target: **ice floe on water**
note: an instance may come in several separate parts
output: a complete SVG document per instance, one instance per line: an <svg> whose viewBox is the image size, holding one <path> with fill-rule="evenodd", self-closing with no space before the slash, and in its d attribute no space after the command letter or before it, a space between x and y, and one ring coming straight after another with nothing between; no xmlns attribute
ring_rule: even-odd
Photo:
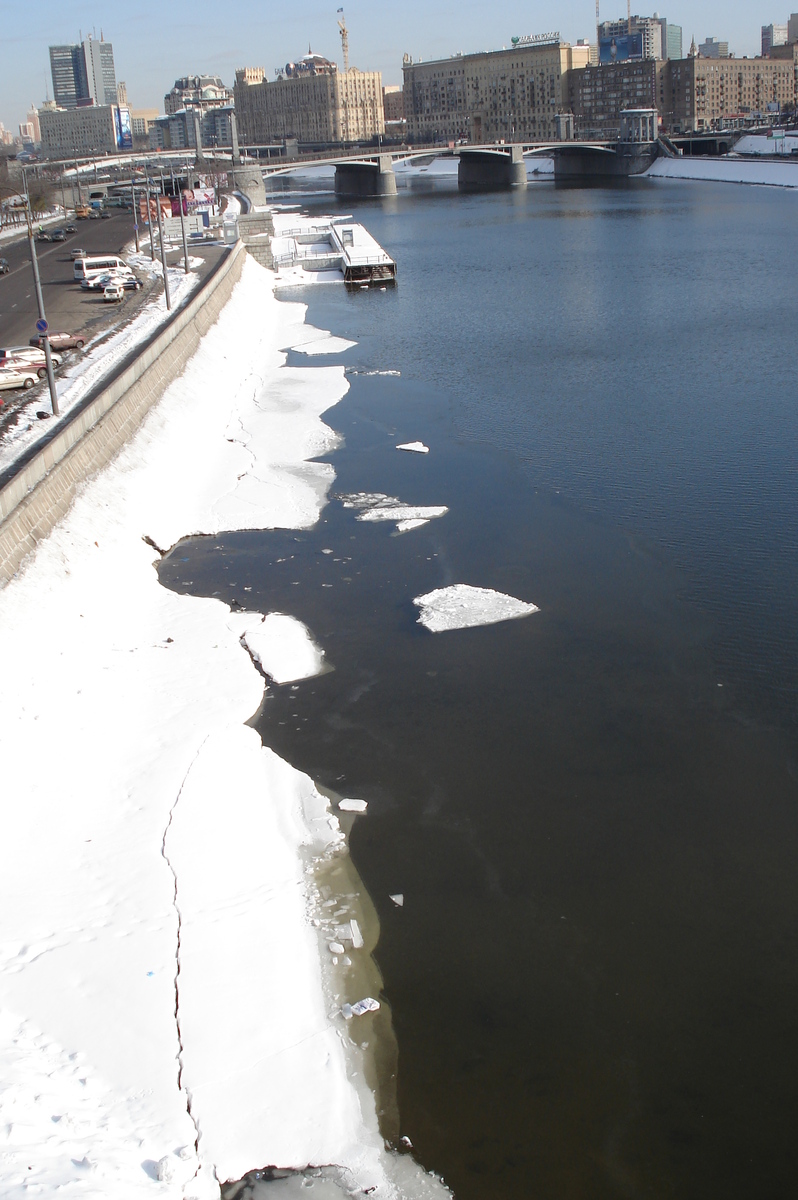
<svg viewBox="0 0 798 1200"><path fill-rule="evenodd" d="M293 351L310 356L327 355L342 353L353 347L356 343L343 338L327 335L302 342L292 347Z"/></svg>
<svg viewBox="0 0 798 1200"><path fill-rule="evenodd" d="M304 623L289 615L280 613L272 613L256 618L251 612L232 615L230 623L231 630L241 629L241 641L263 672L279 684L305 679L318 675L325 669L324 653L313 641Z"/></svg>
<svg viewBox="0 0 798 1200"><path fill-rule="evenodd" d="M362 493L343 494L339 498L345 508L358 509L357 521L367 522L396 522L398 531L403 532L418 527L433 519L443 516L449 511L447 506L442 505L434 506L412 505L404 503L397 498L381 493Z"/></svg>
<svg viewBox="0 0 798 1200"><path fill-rule="evenodd" d="M346 374L366 376L378 376L401 377L401 371L394 369L387 369L383 370L373 369L368 369L353 367L346 367Z"/></svg>
<svg viewBox="0 0 798 1200"><path fill-rule="evenodd" d="M422 442L416 441L397 445L396 449L402 451L416 452L417 453L425 454L429 453L429 448Z"/></svg>
<svg viewBox="0 0 798 1200"><path fill-rule="evenodd" d="M461 584L440 588L415 598L414 602L420 609L418 622L434 632L459 629L492 624L528 616L540 610L534 604L528 603L494 590Z"/></svg>

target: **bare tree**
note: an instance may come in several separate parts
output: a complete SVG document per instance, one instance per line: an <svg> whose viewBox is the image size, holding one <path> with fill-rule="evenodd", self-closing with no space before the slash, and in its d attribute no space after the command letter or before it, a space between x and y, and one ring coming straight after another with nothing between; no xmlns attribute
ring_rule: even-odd
<svg viewBox="0 0 798 1200"><path fill-rule="evenodd" d="M39 215L49 210L52 206L54 199L54 190L51 184L43 178L35 177L28 180L28 194L31 210L34 215Z"/></svg>

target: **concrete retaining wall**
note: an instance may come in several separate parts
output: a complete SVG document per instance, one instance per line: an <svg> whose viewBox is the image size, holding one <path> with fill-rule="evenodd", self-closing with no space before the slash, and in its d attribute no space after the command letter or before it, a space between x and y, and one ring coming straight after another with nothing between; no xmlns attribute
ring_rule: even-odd
<svg viewBox="0 0 798 1200"><path fill-rule="evenodd" d="M126 369L42 449L0 491L0 588L12 578L25 558L68 510L80 485L106 465L140 425L150 408L160 399L169 383L179 375L227 302L241 274L246 252L239 242L209 281L176 317Z"/></svg>

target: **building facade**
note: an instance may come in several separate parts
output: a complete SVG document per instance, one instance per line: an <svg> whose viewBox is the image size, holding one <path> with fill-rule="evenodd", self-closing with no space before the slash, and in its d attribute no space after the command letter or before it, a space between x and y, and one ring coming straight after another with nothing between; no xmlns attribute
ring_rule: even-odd
<svg viewBox="0 0 798 1200"><path fill-rule="evenodd" d="M383 88L383 100L384 118L386 122L390 122L401 121L404 117L404 100L402 87L398 85L388 85Z"/></svg>
<svg viewBox="0 0 798 1200"><path fill-rule="evenodd" d="M74 155L83 156L95 154L113 153L118 152L117 105L91 105L72 109L42 108L39 113L42 154L50 158L67 158Z"/></svg>
<svg viewBox="0 0 798 1200"><path fill-rule="evenodd" d="M619 62L569 71L567 81L569 107L574 115L575 137L583 139L615 139L620 131L620 114L622 110L637 109L660 109L663 89L662 80L664 64L658 59Z"/></svg>
<svg viewBox="0 0 798 1200"><path fill-rule="evenodd" d="M761 26L761 53L762 57L767 57L771 49L788 43L788 24L771 24L766 26Z"/></svg>
<svg viewBox="0 0 798 1200"><path fill-rule="evenodd" d="M716 40L714 37L710 37L698 45L698 56L705 58L720 59L729 57L729 47L728 42Z"/></svg>
<svg viewBox="0 0 798 1200"><path fill-rule="evenodd" d="M574 47L560 41L558 33L520 39L510 49L457 56L448 59L414 63L406 54L404 65L404 100L408 142L412 144L434 144L465 139L476 144L503 141L555 140L558 135L557 115L568 110L567 72L575 66L586 66L591 56L588 44Z"/></svg>
<svg viewBox="0 0 798 1200"><path fill-rule="evenodd" d="M151 149L170 150L196 149L195 117L199 121L201 149L212 149L232 146L232 116L234 109L232 103L225 106L211 108L201 114L196 108L189 108L173 113L151 119L148 124L149 145Z"/></svg>
<svg viewBox="0 0 798 1200"><path fill-rule="evenodd" d="M723 59L690 58L666 64L663 74L662 99L660 110L665 125L670 132L706 131L767 114L776 107L781 110L795 106L798 72L795 48L782 47L777 50L790 52L779 58Z"/></svg>
<svg viewBox="0 0 798 1200"><path fill-rule="evenodd" d="M219 76L197 75L177 79L172 89L164 96L164 113L171 114L189 108L195 108L203 112L211 108L230 104L233 100L233 91L226 87Z"/></svg>
<svg viewBox="0 0 798 1200"><path fill-rule="evenodd" d="M328 72L303 71L267 82L262 68L237 69L234 91L236 116L240 141L249 144L272 144L290 139L312 146L338 145L350 142L366 142L385 132L381 76L379 72L363 72L353 69L342 73L335 68Z"/></svg>

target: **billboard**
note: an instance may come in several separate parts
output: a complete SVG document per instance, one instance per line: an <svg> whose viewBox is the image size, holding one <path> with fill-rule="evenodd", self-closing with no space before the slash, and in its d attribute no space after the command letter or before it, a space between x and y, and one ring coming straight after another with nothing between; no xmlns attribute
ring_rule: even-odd
<svg viewBox="0 0 798 1200"><path fill-rule="evenodd" d="M131 117L129 108L125 106L114 106L114 117L116 141L117 149L121 151L132 150L133 146L132 125Z"/></svg>
<svg viewBox="0 0 798 1200"><path fill-rule="evenodd" d="M634 59L643 59L642 32L614 37L601 38L599 44L599 62L603 64Z"/></svg>

